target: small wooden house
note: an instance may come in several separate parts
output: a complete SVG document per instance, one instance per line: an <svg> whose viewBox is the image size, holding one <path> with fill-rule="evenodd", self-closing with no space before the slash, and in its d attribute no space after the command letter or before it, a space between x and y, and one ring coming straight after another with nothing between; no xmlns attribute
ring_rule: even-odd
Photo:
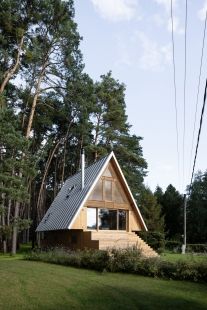
<svg viewBox="0 0 207 310"><path fill-rule="evenodd" d="M134 246L140 249L145 256L157 256L157 253L150 248L141 238L137 236L136 232L142 230L147 231L147 228L130 190L122 171L113 152L93 164L85 169L84 164L84 151L82 157L82 170L66 180L63 186L38 226L36 231L41 234L41 246L62 246L74 249L92 248L95 249L124 248Z"/></svg>

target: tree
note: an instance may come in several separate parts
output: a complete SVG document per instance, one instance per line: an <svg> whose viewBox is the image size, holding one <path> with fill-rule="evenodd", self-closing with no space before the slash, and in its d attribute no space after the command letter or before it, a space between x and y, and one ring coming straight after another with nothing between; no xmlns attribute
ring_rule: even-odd
<svg viewBox="0 0 207 310"><path fill-rule="evenodd" d="M31 19L32 13L35 9L35 1L22 1L2 0L0 3L0 61L0 95L3 94L10 80L15 77L19 68L21 64L25 42L27 41L27 31L33 20Z"/></svg>
<svg viewBox="0 0 207 310"><path fill-rule="evenodd" d="M159 199L162 205L162 214L164 215L165 221L165 230L167 238L172 239L176 239L180 240L183 233L183 198L177 190L170 184L166 189L164 195L161 197Z"/></svg>
<svg viewBox="0 0 207 310"><path fill-rule="evenodd" d="M158 185L157 186L155 190L154 195L157 199L157 202L161 205L162 205L162 201L164 193L163 192L162 188Z"/></svg>
<svg viewBox="0 0 207 310"><path fill-rule="evenodd" d="M164 218L161 212L161 207L158 203L156 198L153 194L151 190L149 188L145 188L142 192L140 196L140 201L139 206L149 231L158 232L164 233Z"/></svg>
<svg viewBox="0 0 207 310"><path fill-rule="evenodd" d="M4 109L0 111L0 189L1 211L1 222L0 231L4 246L4 250L6 253L7 244L7 240L13 236L12 241L12 247L14 255L16 253L16 237L22 223L25 228L26 221L22 221L16 211L16 203L23 204L29 200L27 180L29 176L34 176L34 168L31 164L31 157L28 152L29 144L27 140L22 136L19 127L17 118L10 109Z"/></svg>
<svg viewBox="0 0 207 310"><path fill-rule="evenodd" d="M147 163L143 157L141 143L142 137L130 134L130 126L127 120L125 98L125 85L114 79L111 72L101 76L100 82L94 82L83 70L82 56L79 47L80 38L74 18L73 0L66 1L56 0L24 0L20 3L16 0L3 0L0 4L0 84L2 88L1 98L7 107L12 110L11 127L17 131L19 141L23 141L28 147L22 148L20 160L18 142L13 153L6 152L2 155L5 163L7 159L15 163L16 157L27 168L27 159L34 155L37 169L37 174L35 178L22 167L14 171L14 175L25 190L25 177L27 181L27 197L31 197L30 201L6 197L4 192L1 197L2 201L6 203L6 210L12 208L11 217L22 220L31 216L33 220L33 231L54 198L67 177L77 172L80 168L80 151L83 146L86 150L86 162L90 164L113 149L122 167L124 173L136 199L138 199L143 186L143 179L146 174ZM0 210L2 222L5 218L4 211ZM17 230L14 225L13 231L17 234ZM13 242L15 245L15 233Z"/></svg>
<svg viewBox="0 0 207 310"><path fill-rule="evenodd" d="M93 134L93 140L91 148L95 161L99 156L103 155L112 150L114 151L121 165L122 169L136 199L137 200L142 187L143 178L146 174L147 163L143 157L142 149L140 145L142 138L135 135L131 135L129 131L130 127L127 121L125 98L125 86L121 83L113 78L111 71L107 74L101 76L101 81L95 84L95 96L96 104L94 113L92 115L92 120L94 125Z"/></svg>
<svg viewBox="0 0 207 310"><path fill-rule="evenodd" d="M203 174L200 170L195 176L190 192L190 196L187 202L187 241L191 243L206 243L207 237L207 171Z"/></svg>

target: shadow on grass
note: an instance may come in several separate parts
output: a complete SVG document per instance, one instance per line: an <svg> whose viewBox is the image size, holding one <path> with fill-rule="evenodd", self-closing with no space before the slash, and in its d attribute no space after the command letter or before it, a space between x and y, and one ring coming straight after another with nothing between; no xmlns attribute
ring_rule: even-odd
<svg viewBox="0 0 207 310"><path fill-rule="evenodd" d="M202 300L193 300L193 298L189 298L189 295L186 296L177 289L175 284L175 291L165 291L163 286L162 290L157 290L148 292L145 288L144 282L141 290L130 288L124 285L120 288L109 284L99 285L95 282L94 285L88 285L89 287L82 288L76 287L66 290L67 294L64 299L64 303L56 303L53 307L44 305L44 309L81 309L110 309L108 310L115 309L163 309L206 309L207 303L203 303ZM66 299L73 300L72 304L68 303Z"/></svg>

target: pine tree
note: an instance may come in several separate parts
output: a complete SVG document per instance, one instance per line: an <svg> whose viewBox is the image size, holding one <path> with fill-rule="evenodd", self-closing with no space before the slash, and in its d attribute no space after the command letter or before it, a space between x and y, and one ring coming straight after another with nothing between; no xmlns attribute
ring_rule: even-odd
<svg viewBox="0 0 207 310"><path fill-rule="evenodd" d="M28 149L29 145L27 140L24 138L19 130L18 122L16 117L11 110L5 109L1 109L0 112L0 184L1 214L1 227L0 231L4 242L11 238L11 234L17 233L23 223L20 217L15 211L15 204L17 203L22 204L28 201L29 197L28 195L27 180L28 176L34 175L34 168L31 164L31 157L28 153ZM25 220L24 224L26 224Z"/></svg>
<svg viewBox="0 0 207 310"><path fill-rule="evenodd" d="M189 198L187 204L187 242L194 243L206 243L207 237L207 171L203 174L200 170L195 176L191 189Z"/></svg>
<svg viewBox="0 0 207 310"><path fill-rule="evenodd" d="M165 230L167 238L180 240L182 236L183 232L183 198L180 194L176 189L175 187L170 184L166 189L161 201L162 205L162 212L165 218Z"/></svg>
<svg viewBox="0 0 207 310"><path fill-rule="evenodd" d="M149 231L158 232L164 233L164 218L161 212L161 207L158 203L156 198L153 194L151 190L149 188L145 188L142 192L140 196L139 206Z"/></svg>

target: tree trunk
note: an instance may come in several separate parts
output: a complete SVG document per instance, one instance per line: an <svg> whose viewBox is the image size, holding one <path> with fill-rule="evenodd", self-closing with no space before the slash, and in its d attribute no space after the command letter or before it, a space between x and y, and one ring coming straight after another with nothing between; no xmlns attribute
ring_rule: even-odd
<svg viewBox="0 0 207 310"><path fill-rule="evenodd" d="M47 61L46 61L43 66L41 72L41 73L37 81L37 85L35 94L33 99L32 106L30 113L29 119L26 132L26 135L25 135L27 139L29 138L31 130L34 117L35 110L37 105L37 100L39 96L40 92L40 88L42 81L42 80L44 76L47 65L48 64Z"/></svg>
<svg viewBox="0 0 207 310"><path fill-rule="evenodd" d="M99 130L100 132L101 117L101 113L99 113L97 117L97 122L95 131L94 144L96 147L98 143L98 138L100 133ZM94 162L96 162L98 157L98 153L97 150L95 150L94 155Z"/></svg>
<svg viewBox="0 0 207 310"><path fill-rule="evenodd" d="M2 193L2 206L3 210L2 214L1 218L2 216L2 225L4 229L5 225L5 193ZM4 236L2 242L3 240L3 253L5 254L7 251L7 245L6 236Z"/></svg>
<svg viewBox="0 0 207 310"><path fill-rule="evenodd" d="M10 220L11 206L11 202L12 204L11 199L9 199L8 204L7 217L7 223L8 227L10 224Z"/></svg>
<svg viewBox="0 0 207 310"><path fill-rule="evenodd" d="M20 57L21 53L24 40L24 36L22 36L22 37L19 44L18 49L16 60L16 61L13 67L8 70L5 74L4 80L3 81L0 87L0 94L2 94L6 86L9 81L13 76L17 69L20 63Z"/></svg>
<svg viewBox="0 0 207 310"><path fill-rule="evenodd" d="M42 194L44 186L44 184L50 165L50 164L57 148L61 141L58 141L55 146L51 154L48 158L45 169L41 184L38 197L37 204L37 209L38 221L42 220L41 219L40 209L40 205L42 198Z"/></svg>
<svg viewBox="0 0 207 310"><path fill-rule="evenodd" d="M64 147L63 162L62 171L61 182L61 186L63 185L65 172L65 166L66 150L66 146L67 140L71 126L74 118L72 118L68 126L68 128L66 134L64 138Z"/></svg>
<svg viewBox="0 0 207 310"><path fill-rule="evenodd" d="M7 240L6 235L3 240L3 252L4 254L7 253ZM5 227L5 208L4 206L4 211L2 215L2 226Z"/></svg>
<svg viewBox="0 0 207 310"><path fill-rule="evenodd" d="M14 255L16 254L17 244L18 227L17 223L15 221L18 219L20 206L20 202L16 202L15 204L14 221L13 231L12 238L12 249L11 254Z"/></svg>

